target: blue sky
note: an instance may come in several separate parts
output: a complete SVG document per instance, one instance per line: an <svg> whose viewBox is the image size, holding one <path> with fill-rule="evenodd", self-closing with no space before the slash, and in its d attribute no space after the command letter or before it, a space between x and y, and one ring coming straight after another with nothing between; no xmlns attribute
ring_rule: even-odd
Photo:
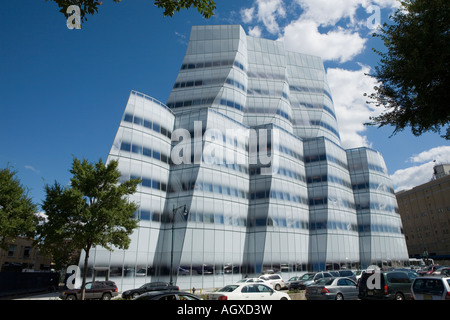
<svg viewBox="0 0 450 320"><path fill-rule="evenodd" d="M447 141L432 133L415 138L408 129L390 138L392 128L363 127L368 117L379 112L366 104L363 93L372 91L374 80L364 75L377 64L378 56L370 49L384 50L381 41L371 36L375 23L389 22L388 18L399 3L394 0L300 0L292 1L272 0L216 1L215 16L206 21L195 9L186 10L164 19L162 10L155 7L152 0L123 0L119 5L110 0L103 1L98 13L89 17L82 30L68 30L66 20L54 3L43 0L0 1L0 167L12 166L36 203L40 204L45 196L44 185L57 181L65 185L70 179L69 170L74 156L92 161L106 160L131 90L142 92L163 102L167 100L184 56L191 26L210 24L241 24L248 34L284 42L288 50L318 55L323 58L334 101L344 147L370 146L382 153L397 190L415 186L431 179L433 160L450 163L450 147Z"/></svg>

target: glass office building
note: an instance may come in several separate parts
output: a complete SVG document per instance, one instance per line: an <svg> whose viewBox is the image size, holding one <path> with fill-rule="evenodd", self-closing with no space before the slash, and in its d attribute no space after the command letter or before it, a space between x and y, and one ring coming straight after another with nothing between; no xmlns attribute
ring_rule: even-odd
<svg viewBox="0 0 450 320"><path fill-rule="evenodd" d="M137 91L131 93L108 158L118 160L123 181L135 177L143 179L138 191L130 198L141 206L136 213L139 223L128 249L109 251L98 246L91 254L89 269L97 276L105 272L124 290L152 281L173 279L181 288L211 288L229 284L247 275L257 275L268 271L281 272L286 278L301 271L347 268L363 268L371 264L391 264L409 260L394 193L383 159L379 153L367 148L344 150L341 145L335 111L323 64L319 57L286 51L281 42L247 36L241 26L193 26L186 54L168 100L165 104Z"/></svg>

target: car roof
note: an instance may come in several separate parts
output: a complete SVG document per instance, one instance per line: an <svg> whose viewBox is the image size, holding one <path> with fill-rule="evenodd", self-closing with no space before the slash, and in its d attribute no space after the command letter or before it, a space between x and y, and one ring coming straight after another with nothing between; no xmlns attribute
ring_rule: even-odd
<svg viewBox="0 0 450 320"><path fill-rule="evenodd" d="M421 276L419 277L414 279L414 280L419 279L450 279L450 276L446 275L435 274L426 276Z"/></svg>
<svg viewBox="0 0 450 320"><path fill-rule="evenodd" d="M190 293L178 290L160 290L158 291L153 291L147 292L142 294L142 296L149 296L165 294L188 294Z"/></svg>

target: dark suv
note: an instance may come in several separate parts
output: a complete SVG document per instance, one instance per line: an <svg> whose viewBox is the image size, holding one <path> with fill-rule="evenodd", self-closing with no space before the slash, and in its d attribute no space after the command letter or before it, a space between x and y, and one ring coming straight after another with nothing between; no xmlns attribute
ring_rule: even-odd
<svg viewBox="0 0 450 320"><path fill-rule="evenodd" d="M94 299L109 300L113 297L118 295L118 289L116 285L113 281L96 281L94 282L87 282L85 286L85 298L86 300L90 299ZM81 299L81 289L69 289L62 292L59 298L65 300L74 300Z"/></svg>
<svg viewBox="0 0 450 320"><path fill-rule="evenodd" d="M125 299L135 298L140 295L147 292L156 291L178 290L179 290L179 286L173 286L166 282L151 282L145 284L138 288L124 291L121 296Z"/></svg>
<svg viewBox="0 0 450 320"><path fill-rule="evenodd" d="M358 297L363 300L369 299L388 300L399 300L410 299L410 290L413 279L409 277L408 273L400 271L392 271L388 272L382 271L376 271L373 273L365 273L361 276L359 284L359 292Z"/></svg>

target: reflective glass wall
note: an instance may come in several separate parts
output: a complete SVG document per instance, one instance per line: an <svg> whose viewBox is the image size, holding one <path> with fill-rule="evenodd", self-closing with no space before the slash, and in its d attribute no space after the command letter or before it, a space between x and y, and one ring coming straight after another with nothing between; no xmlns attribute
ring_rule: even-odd
<svg viewBox="0 0 450 320"><path fill-rule="evenodd" d="M137 91L131 93L108 158L118 160L123 181L136 177L143 179L137 193L131 198L141 206L135 214L139 222L128 249L111 251L98 247L91 254L89 269L90 275L103 274L106 270L122 291L150 281L174 281L182 288L206 288L219 287L236 281L246 275L256 276L264 272L280 272L285 279L302 271L347 268L354 269L376 263L381 265L404 260L408 257L395 197L383 159L379 153L367 148L344 150L341 146L332 96L326 80L323 64L319 57L286 51L280 42L246 36L241 26L193 26L185 57L166 105Z"/></svg>

